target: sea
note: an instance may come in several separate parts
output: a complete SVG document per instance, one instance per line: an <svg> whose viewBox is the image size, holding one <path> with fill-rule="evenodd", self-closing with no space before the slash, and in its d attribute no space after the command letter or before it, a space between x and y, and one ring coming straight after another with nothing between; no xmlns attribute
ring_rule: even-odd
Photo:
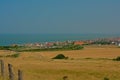
<svg viewBox="0 0 120 80"><path fill-rule="evenodd" d="M18 44L23 45L21 44L35 43L48 42L63 41L72 40L70 41L81 40L92 40L100 38L107 38L120 37L120 34L0 34L0 46L8 46L14 44Z"/></svg>

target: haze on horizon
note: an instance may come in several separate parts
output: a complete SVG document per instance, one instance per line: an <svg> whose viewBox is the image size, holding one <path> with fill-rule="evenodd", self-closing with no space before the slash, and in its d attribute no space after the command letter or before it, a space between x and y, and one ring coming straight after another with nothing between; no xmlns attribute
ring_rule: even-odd
<svg viewBox="0 0 120 80"><path fill-rule="evenodd" d="M0 0L0 34L11 34L36 33L40 33L38 34L45 33L50 33L54 34L61 33L75 33L73 34L80 33L104 33L113 34L120 33L120 0L18 0Z"/></svg>

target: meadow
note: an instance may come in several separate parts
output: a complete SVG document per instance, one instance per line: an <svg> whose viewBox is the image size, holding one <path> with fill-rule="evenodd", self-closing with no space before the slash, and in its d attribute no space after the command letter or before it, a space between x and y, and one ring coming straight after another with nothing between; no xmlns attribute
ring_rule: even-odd
<svg viewBox="0 0 120 80"><path fill-rule="evenodd" d="M23 79L26 80L63 80L63 76L67 76L68 78L68 80L104 80L107 78L109 78L109 80L120 80L120 62L118 61L113 61L113 59L119 56L120 56L120 48L114 47L93 47L95 46L90 47L88 46L81 50L77 50L61 51L49 51L31 52L17 52L20 54L19 57L14 58L10 57L0 57L5 63L5 65L6 67L8 63L11 63L13 65L14 69L15 74L19 68L20 69L23 71ZM17 53L13 51L1 50L0 51L0 56L3 55L1 56L11 55L15 53ZM58 59L50 59L52 58L59 54L63 54L69 58L67 59L60 60ZM6 69L6 76L8 76L7 72L7 66Z"/></svg>

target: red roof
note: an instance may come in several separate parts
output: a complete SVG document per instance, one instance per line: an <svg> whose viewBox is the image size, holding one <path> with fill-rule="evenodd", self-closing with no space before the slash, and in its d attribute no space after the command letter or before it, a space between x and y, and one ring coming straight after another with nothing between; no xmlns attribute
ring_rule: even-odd
<svg viewBox="0 0 120 80"><path fill-rule="evenodd" d="M81 45L86 44L84 42L80 41L76 41L75 40L74 45Z"/></svg>

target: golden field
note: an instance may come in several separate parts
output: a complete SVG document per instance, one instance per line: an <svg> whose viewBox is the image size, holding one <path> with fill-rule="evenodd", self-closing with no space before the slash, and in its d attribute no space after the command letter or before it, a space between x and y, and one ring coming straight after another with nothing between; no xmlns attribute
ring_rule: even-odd
<svg viewBox="0 0 120 80"><path fill-rule="evenodd" d="M17 74L17 70L20 69L23 71L23 80L63 80L62 77L64 76L68 76L68 80L104 80L104 77L108 77L111 80L120 80L120 62L118 61L114 61L111 59L118 57L116 56L120 56L120 48L114 47L86 47L82 50L78 50L64 51L55 51L31 52L20 52L19 51L20 55L18 58L14 58L2 57L0 58L5 62L6 70L6 76L8 76L7 72L7 64L10 63L13 65L13 69L16 74ZM69 57L68 59L64 60L56 60L50 59L56 56L58 54L64 54L64 55ZM0 53L0 55L4 55L13 54L16 52L10 51L1 50ZM15 77L17 77L16 75Z"/></svg>

